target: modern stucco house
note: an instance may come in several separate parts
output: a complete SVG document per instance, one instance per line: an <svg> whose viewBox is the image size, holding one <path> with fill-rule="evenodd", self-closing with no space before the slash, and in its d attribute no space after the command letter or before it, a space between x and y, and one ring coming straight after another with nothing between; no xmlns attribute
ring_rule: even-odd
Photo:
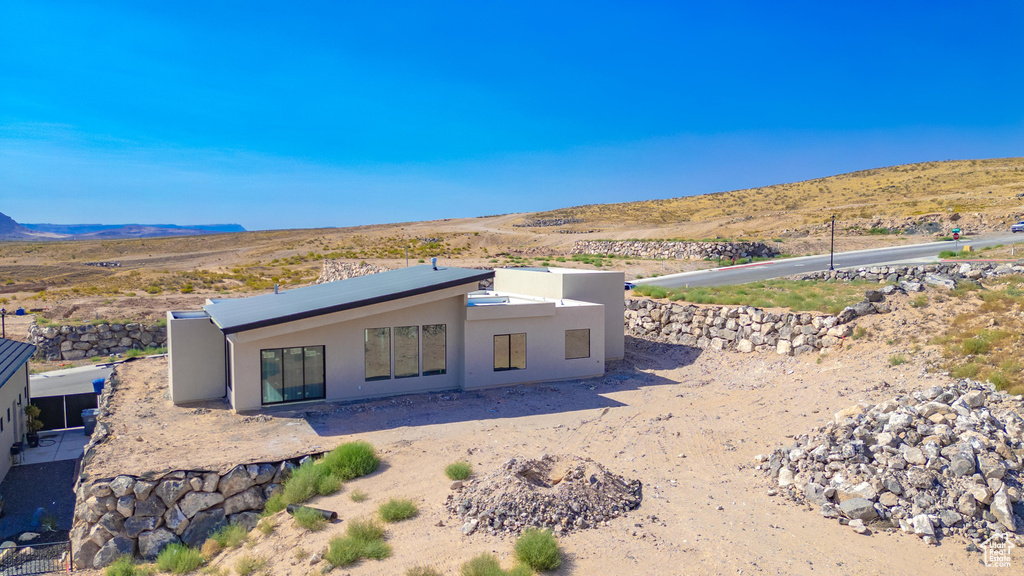
<svg viewBox="0 0 1024 576"><path fill-rule="evenodd" d="M249 298L210 301L199 311L168 311L169 380L172 399L177 404L225 397L237 412L294 402L353 400L409 393L475 388L603 375L605 360L623 357L623 274L619 272L585 271L555 268L479 270L423 265ZM479 281L494 277L493 291L478 291Z"/></svg>
<svg viewBox="0 0 1024 576"><path fill-rule="evenodd" d="M25 422L24 408L29 401L29 376L27 363L36 350L35 345L0 338L0 482L5 477L11 466L11 448L15 442L24 442L27 429Z"/></svg>

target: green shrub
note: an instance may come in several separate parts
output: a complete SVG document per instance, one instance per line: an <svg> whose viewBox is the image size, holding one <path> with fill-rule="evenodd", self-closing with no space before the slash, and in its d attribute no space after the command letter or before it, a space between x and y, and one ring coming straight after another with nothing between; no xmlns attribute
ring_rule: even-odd
<svg viewBox="0 0 1024 576"><path fill-rule="evenodd" d="M445 473L450 480L465 480L472 474L472 466L467 461L459 461L448 465L445 469Z"/></svg>
<svg viewBox="0 0 1024 576"><path fill-rule="evenodd" d="M368 497L367 493L361 490L355 490L350 493L350 499L354 502L361 502L365 501Z"/></svg>
<svg viewBox="0 0 1024 576"><path fill-rule="evenodd" d="M518 565L508 571L502 570L499 562L497 558L491 554L486 553L475 557L461 566L460 571L460 576L532 576L532 571L527 567L522 565Z"/></svg>
<svg viewBox="0 0 1024 576"><path fill-rule="evenodd" d="M327 549L324 554L324 559L334 567L346 566L354 563L363 558L380 560L389 557L392 549L384 541L384 528L376 522L371 520L354 520L347 526L345 537L336 537L330 540Z"/></svg>
<svg viewBox="0 0 1024 576"><path fill-rule="evenodd" d="M393 498L380 505L378 510L381 517L385 522L396 522L406 520L414 517L418 514L418 510L416 506L411 500L405 499L397 499Z"/></svg>
<svg viewBox="0 0 1024 576"><path fill-rule="evenodd" d="M972 362L954 367L951 371L951 375L955 378L976 378L980 370L980 366Z"/></svg>
<svg viewBox="0 0 1024 576"><path fill-rule="evenodd" d="M868 335L868 331L865 327L856 326L852 335L852 339L857 340L864 338Z"/></svg>
<svg viewBox="0 0 1024 576"><path fill-rule="evenodd" d="M322 530L326 526L327 521L320 512L308 507L300 507L293 512L293 517L296 523L306 529L315 532Z"/></svg>
<svg viewBox="0 0 1024 576"><path fill-rule="evenodd" d="M527 528L518 539L515 544L514 549L517 560L537 571L548 571L556 569L561 565L562 555L556 540L551 530L540 531L534 528Z"/></svg>
<svg viewBox="0 0 1024 576"><path fill-rule="evenodd" d="M906 357L902 355L898 354L889 357L889 362L891 366L898 366L903 364L908 361Z"/></svg>
<svg viewBox="0 0 1024 576"><path fill-rule="evenodd" d="M222 527L210 535L209 538L217 542L221 548L237 548L246 542L248 536L247 532L243 526L236 524L229 524Z"/></svg>
<svg viewBox="0 0 1024 576"><path fill-rule="evenodd" d="M287 504L285 503L283 493L280 490L266 501L263 513L264 516L275 514L286 508Z"/></svg>
<svg viewBox="0 0 1024 576"><path fill-rule="evenodd" d="M939 253L939 258L944 259L948 259L955 258L958 254L954 251L948 250L944 250Z"/></svg>
<svg viewBox="0 0 1024 576"><path fill-rule="evenodd" d="M361 441L342 444L324 456L323 463L336 476L342 480L346 481L372 473L379 467L380 462L372 445Z"/></svg>
<svg viewBox="0 0 1024 576"><path fill-rule="evenodd" d="M963 354L974 355L984 354L988 352L990 344L984 339L980 337L972 337L974 338L969 338L963 341L962 346Z"/></svg>
<svg viewBox="0 0 1024 576"><path fill-rule="evenodd" d="M270 518L262 518L257 524L257 528L261 533L266 536L274 532L276 528L276 521Z"/></svg>
<svg viewBox="0 0 1024 576"><path fill-rule="evenodd" d="M310 460L292 471L291 475L285 482L281 493L284 504L295 504L304 503L314 496L319 495L328 495L338 491L341 486L341 481L333 475L330 468L317 462Z"/></svg>
<svg viewBox="0 0 1024 576"><path fill-rule="evenodd" d="M258 572L266 570L268 563L266 559L261 557L243 556L236 561L235 566L235 572L240 576L250 576Z"/></svg>
<svg viewBox="0 0 1024 576"><path fill-rule="evenodd" d="M910 303L911 306L915 308L922 308L927 307L928 303L928 298L924 295L919 295L913 299Z"/></svg>
<svg viewBox="0 0 1024 576"><path fill-rule="evenodd" d="M153 574L153 568L146 566L141 566L137 565L131 556L126 555L119 558L105 569L104 576L149 576Z"/></svg>
<svg viewBox="0 0 1024 576"><path fill-rule="evenodd" d="M184 544L174 543L169 545L161 551L157 558L156 565L157 569L162 572L168 572L179 575L186 574L192 572L205 562L199 551L190 548Z"/></svg>

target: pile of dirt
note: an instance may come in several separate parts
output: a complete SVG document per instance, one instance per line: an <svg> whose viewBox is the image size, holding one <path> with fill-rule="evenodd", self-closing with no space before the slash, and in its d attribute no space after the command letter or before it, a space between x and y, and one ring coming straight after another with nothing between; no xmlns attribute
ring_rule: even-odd
<svg viewBox="0 0 1024 576"><path fill-rule="evenodd" d="M449 512L463 521L463 533L470 535L478 529L486 530L493 535L518 534L527 527L549 529L562 534L575 530L597 527L638 507L642 500L642 483L638 480L630 480L610 472L593 460L570 455L544 455L539 460L514 458L503 463L500 468L478 480L453 485L458 492L449 496L446 505Z"/></svg>

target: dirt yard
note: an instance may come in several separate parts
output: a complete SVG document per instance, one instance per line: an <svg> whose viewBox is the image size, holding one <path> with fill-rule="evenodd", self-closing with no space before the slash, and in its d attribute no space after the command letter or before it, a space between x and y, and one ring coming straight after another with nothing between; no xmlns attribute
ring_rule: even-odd
<svg viewBox="0 0 1024 576"><path fill-rule="evenodd" d="M796 507L768 494L769 482L753 468L755 457L830 419L835 412L861 400L877 401L944 382L948 378L925 368L938 359L937 350L911 341L939 325L954 309L914 309L898 301L895 313L867 321L869 335L837 351L794 358L709 351L628 339L626 359L611 364L603 379L454 393L419 395L347 405L327 404L248 415L233 414L222 402L174 408L166 395L166 360L153 358L119 367L121 385L114 397L113 433L86 468L90 476L157 473L171 469L198 468L223 471L238 463L279 459L361 438L377 445L384 463L377 473L348 483L340 493L312 501L311 505L338 511L341 521L316 534L301 530L284 512L278 515L279 528L269 537L252 532L255 546L221 554L213 563L227 569L242 555L267 557L271 574L305 574L320 567L292 558L296 551L320 552L332 536L342 533L348 520L370 514L388 497L412 498L420 507L419 517L387 527L394 555L385 561L364 561L342 572L351 575L402 574L411 565L426 564L452 575L470 557L492 551L509 567L512 541L478 532L466 537L443 507L450 488L442 469L450 462L466 458L481 476L511 457L565 453L592 458L615 473L644 482L642 506L603 527L575 532L559 539L568 558L557 574L989 574L978 554L965 551L965 543L948 536L935 548L907 534L879 532L864 537L811 509ZM905 352L910 362L892 367L891 354ZM348 497L356 489L367 493L370 499L357 504Z"/></svg>

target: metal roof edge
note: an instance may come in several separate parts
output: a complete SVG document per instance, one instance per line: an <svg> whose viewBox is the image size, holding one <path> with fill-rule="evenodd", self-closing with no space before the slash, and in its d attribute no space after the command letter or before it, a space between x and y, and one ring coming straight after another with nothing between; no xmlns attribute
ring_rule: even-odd
<svg viewBox="0 0 1024 576"><path fill-rule="evenodd" d="M347 310L424 294L474 282L494 276L494 270L486 270L478 274L464 278L447 281L442 283L399 292L385 294L375 297L314 310L259 321L227 328L217 325L225 335L233 334L286 323ZM211 314L211 319L216 323L215 319Z"/></svg>

